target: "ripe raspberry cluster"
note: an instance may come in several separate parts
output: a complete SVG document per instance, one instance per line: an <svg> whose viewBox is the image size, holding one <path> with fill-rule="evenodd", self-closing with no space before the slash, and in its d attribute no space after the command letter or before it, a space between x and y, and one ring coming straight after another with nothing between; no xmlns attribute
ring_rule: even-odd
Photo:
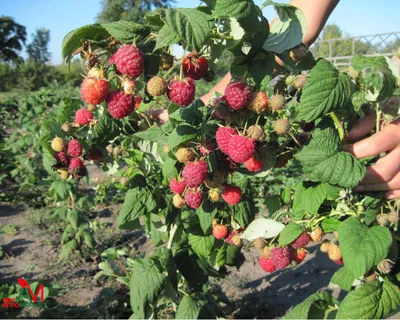
<svg viewBox="0 0 400 320"><path fill-rule="evenodd" d="M192 149L186 148L180 148L175 153L176 159L184 164L180 177L172 178L169 183L170 189L174 193L173 202L176 207L182 208L185 204L191 208L196 209L200 207L203 203L205 190L208 189L208 196L211 201L216 202L220 202L220 194L226 203L233 206L238 204L241 200L242 192L239 187L227 184L223 184L224 172L217 172L213 173L209 172L209 167L206 161L202 159L196 159L196 154ZM200 144L197 149L204 149L204 145ZM207 155L212 152L213 148L209 148Z"/></svg>
<svg viewBox="0 0 400 320"><path fill-rule="evenodd" d="M228 244L234 246L241 247L242 245L242 241L240 237L244 230L243 228L235 229L224 224L219 224L215 219L213 222L213 228L212 232L214 237L219 240L223 240Z"/></svg>
<svg viewBox="0 0 400 320"><path fill-rule="evenodd" d="M59 174L62 179L68 179L70 175L74 175L75 177L84 176L84 166L83 161L81 158L83 151L81 143L75 139L70 140L68 143L61 137L56 137L52 140L51 145L52 149L57 153L52 154L56 162L55 166L58 170ZM67 151L67 153L64 152Z"/></svg>
<svg viewBox="0 0 400 320"><path fill-rule="evenodd" d="M310 241L317 242L321 241L324 235L322 229L318 226L309 233L307 231L303 231L300 235L287 246L281 247L273 247L265 246L265 241L261 238L254 240L254 247L262 250L262 253L259 259L259 263L262 269L268 273L274 272L276 270L282 270L289 266L293 262L299 264L305 259L307 252L305 248L309 243Z"/></svg>

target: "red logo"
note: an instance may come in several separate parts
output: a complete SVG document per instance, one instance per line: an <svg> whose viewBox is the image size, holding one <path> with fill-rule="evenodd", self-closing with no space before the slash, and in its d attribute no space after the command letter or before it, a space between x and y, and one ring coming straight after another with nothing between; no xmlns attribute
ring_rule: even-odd
<svg viewBox="0 0 400 320"><path fill-rule="evenodd" d="M18 284L23 290L19 292L18 296L14 297L3 298L2 303L2 308L9 308L32 307L47 307L44 303L45 299L45 294L44 290L45 288L43 284L39 284L39 285L34 293L30 285L26 280L22 278L18 278ZM38 301L39 296L40 300Z"/></svg>

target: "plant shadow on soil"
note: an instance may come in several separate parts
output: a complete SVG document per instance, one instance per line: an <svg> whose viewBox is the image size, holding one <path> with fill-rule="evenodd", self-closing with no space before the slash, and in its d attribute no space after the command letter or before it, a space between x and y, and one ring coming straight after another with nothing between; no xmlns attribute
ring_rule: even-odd
<svg viewBox="0 0 400 320"><path fill-rule="evenodd" d="M18 235L10 236L0 234L0 244L5 250L8 256L0 260L0 284L16 284L17 278L22 277L29 281L38 281L45 284L57 285L61 288L56 296L50 300L50 307L46 310L23 310L17 317L40 318L128 318L130 314L128 289L114 280L98 281L92 278L99 271L98 264L101 260L99 254L110 246L132 248L137 255L149 255L154 249L151 242L142 231L116 231L115 226L104 230L114 230L106 235L108 240L102 241L98 247L98 254L93 259L85 260L79 259L63 262L59 261L60 248L59 243L59 234L43 229L38 234L35 225L30 224L28 220L29 212L15 207L0 205L0 223L4 225L13 223L19 227ZM267 275L258 264L259 251L253 248L241 248L245 258L240 268L229 267L227 276L223 279L213 279L213 292L225 298L223 308L227 318L274 318L282 316L291 308L301 302L319 289L327 290L330 278L339 267L329 260L326 254L320 252L317 244L308 248L309 252L303 264ZM107 225L114 225L117 207L112 206L96 211L95 216ZM333 295L339 298L340 290L334 289ZM5 317L14 317L12 313ZM3 215L8 210L11 214Z"/></svg>

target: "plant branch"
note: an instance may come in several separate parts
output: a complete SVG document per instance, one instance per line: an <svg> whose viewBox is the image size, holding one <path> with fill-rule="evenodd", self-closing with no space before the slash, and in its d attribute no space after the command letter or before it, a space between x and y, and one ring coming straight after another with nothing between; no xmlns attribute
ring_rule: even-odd
<svg viewBox="0 0 400 320"><path fill-rule="evenodd" d="M340 140L341 141L345 140L344 139L345 134L344 129L342 124L335 113L332 111L330 114L330 116L334 122L339 134Z"/></svg>
<svg viewBox="0 0 400 320"><path fill-rule="evenodd" d="M177 230L178 229L178 225L179 224L175 223L172 228L170 232L169 241L168 239L167 249L171 249L172 248L172 244Z"/></svg>
<svg viewBox="0 0 400 320"><path fill-rule="evenodd" d="M377 134L380 130L380 122L382 113L377 107L376 110L376 132Z"/></svg>
<svg viewBox="0 0 400 320"><path fill-rule="evenodd" d="M303 147L302 145L294 135L295 134L290 133L289 134L294 141L301 150Z"/></svg>
<svg viewBox="0 0 400 320"><path fill-rule="evenodd" d="M75 200L73 195L71 191L69 191L69 193L71 201L71 207L74 212L75 210Z"/></svg>

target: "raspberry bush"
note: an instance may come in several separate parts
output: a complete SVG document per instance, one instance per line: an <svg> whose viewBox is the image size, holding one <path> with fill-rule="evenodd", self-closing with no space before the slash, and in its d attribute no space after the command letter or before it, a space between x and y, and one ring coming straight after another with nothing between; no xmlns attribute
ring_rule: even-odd
<svg viewBox="0 0 400 320"><path fill-rule="evenodd" d="M131 260L121 281L130 287L132 315L136 318L160 317L166 313L177 318L223 317L217 298L209 291L209 277L223 277L227 265L238 265L242 244L252 244L260 250L259 266L267 272L288 268L303 261L309 241L320 242L329 234L329 240L323 243L324 250L334 262L342 266L330 281L349 293L340 302L325 292L317 292L290 312L287 318L384 318L400 306L398 247L398 201L385 201L380 193L361 194L351 191L365 176L366 166L375 162L379 158L358 160L344 150L345 134L360 116L373 109L378 115L376 131L398 116L399 104L389 102L399 95L399 75L393 73L390 62L382 57L354 57L351 69L339 71L328 60L315 58L301 43L305 27L302 12L289 5L266 2L276 7L279 16L271 29L260 8L250 0L209 0L196 9L181 8L156 11L146 15L144 25L126 21L89 25L72 31L64 38L62 51L67 63L78 53L85 59L86 74L81 90L83 101L66 103L59 111L57 118L47 123L42 139L45 167L73 184L85 176L85 161L90 161L119 176L116 186L127 193L117 220L118 228L131 229L144 228L158 250L151 255ZM232 80L221 97L216 93L208 105L196 99L196 82L206 80L225 49L235 55L231 68ZM296 186L266 197L260 186L266 184L274 166L281 167L286 165L301 169L306 179ZM166 105L170 120L160 125L147 111ZM183 47L183 58L171 57L176 45ZM263 217L264 203L268 209L268 218ZM283 62L283 67L276 62L276 56Z"/></svg>

